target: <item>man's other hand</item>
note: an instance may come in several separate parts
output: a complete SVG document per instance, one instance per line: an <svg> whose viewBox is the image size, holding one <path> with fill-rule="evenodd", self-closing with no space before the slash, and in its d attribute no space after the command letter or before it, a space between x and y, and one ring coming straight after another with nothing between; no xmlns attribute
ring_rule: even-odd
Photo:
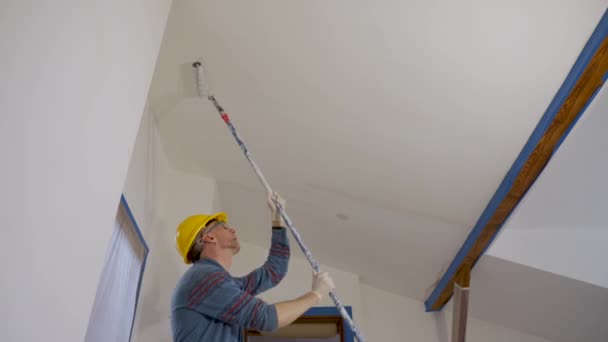
<svg viewBox="0 0 608 342"><path fill-rule="evenodd" d="M286 207L286 201L279 195L275 192L269 192L267 198L267 203L271 212L272 221L272 225L275 226L285 227L285 223L278 208L273 200L277 201L284 211Z"/></svg>

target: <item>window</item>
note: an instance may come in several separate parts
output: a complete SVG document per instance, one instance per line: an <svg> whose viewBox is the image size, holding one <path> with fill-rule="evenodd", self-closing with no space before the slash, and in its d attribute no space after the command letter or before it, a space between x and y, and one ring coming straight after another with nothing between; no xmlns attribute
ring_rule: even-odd
<svg viewBox="0 0 608 342"><path fill-rule="evenodd" d="M85 338L86 342L130 341L132 330L142 277L148 252L148 248L131 212L124 196L121 196L111 239L107 249L102 271L89 321L88 327Z"/></svg>

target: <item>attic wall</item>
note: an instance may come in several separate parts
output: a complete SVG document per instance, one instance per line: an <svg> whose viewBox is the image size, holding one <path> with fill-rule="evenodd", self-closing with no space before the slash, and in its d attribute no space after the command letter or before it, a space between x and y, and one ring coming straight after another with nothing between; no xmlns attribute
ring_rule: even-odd
<svg viewBox="0 0 608 342"><path fill-rule="evenodd" d="M362 302L364 310L362 319L364 332L368 341L407 341L430 342L449 342L451 338L452 319L451 314L451 302L443 311L435 313L425 313L423 303L406 297L400 296L362 284L361 286ZM549 340L523 333L510 329L491 324L481 320L469 317L467 329L467 342L484 342L488 341L497 342L550 342Z"/></svg>
<svg viewBox="0 0 608 342"><path fill-rule="evenodd" d="M156 115L148 109L143 117L139 130L135 147L124 189L125 196L131 208L150 250L142 283L132 341L171 341L169 304L172 290L179 276L186 268L179 258L174 245L175 227L184 216L196 212L211 212L218 206L214 180L185 174L171 168L162 147L156 124Z"/></svg>
<svg viewBox="0 0 608 342"><path fill-rule="evenodd" d="M161 148L160 138L157 132L153 114L150 110L146 110L141 122L124 189L124 194L145 240L150 250L148 256L140 290L140 295L136 311L136 319L134 324L132 340L136 341L140 340L144 341L150 338L166 340L170 340L170 335L167 329L167 321L168 311L164 302L159 298L159 294L167 292L164 288L163 273L172 268L173 263L169 264L163 259L169 252L162 246L166 238L164 230L168 225L162 213L163 205L161 201L164 197L162 194L167 186L166 182L172 173L165 155Z"/></svg>
<svg viewBox="0 0 608 342"><path fill-rule="evenodd" d="M49 1L3 0L0 15L0 43L2 74L0 81L0 147L2 158L0 173L0 216L2 220L2 237L0 241L1 279L0 341L81 341L84 337L108 242L111 235L123 185L170 6L170 0Z"/></svg>

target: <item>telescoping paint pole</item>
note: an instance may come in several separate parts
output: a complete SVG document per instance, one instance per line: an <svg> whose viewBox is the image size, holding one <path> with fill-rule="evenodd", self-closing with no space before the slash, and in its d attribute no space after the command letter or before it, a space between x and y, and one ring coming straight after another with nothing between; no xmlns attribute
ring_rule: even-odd
<svg viewBox="0 0 608 342"><path fill-rule="evenodd" d="M210 92L204 76L204 71L200 62L196 62L192 65L197 69L197 88L199 97L206 98L211 101L221 117L228 127L239 146L260 180L267 192L272 193L272 189L260 169L255 162L247 147L237 132L235 127L231 121L228 115L215 98ZM303 242L301 237L284 209L274 197L273 201L278 209L283 219L315 272L320 272L320 268L318 263L313 257L309 250ZM351 329L356 339L360 342L364 342L363 338L335 292L336 291L332 291L328 294Z"/></svg>

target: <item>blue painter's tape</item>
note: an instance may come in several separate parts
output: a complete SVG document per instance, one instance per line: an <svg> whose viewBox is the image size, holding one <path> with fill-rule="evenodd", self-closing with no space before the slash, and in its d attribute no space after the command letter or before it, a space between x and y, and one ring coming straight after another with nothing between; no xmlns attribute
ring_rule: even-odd
<svg viewBox="0 0 608 342"><path fill-rule="evenodd" d="M426 312L439 311L432 306L437 302L441 294L453 277L484 229L488 222L510 190L517 176L551 123L602 42L608 35L608 10L606 10L597 26L581 52L565 80L545 112L520 153L485 209L447 270L430 296L425 302ZM502 227L502 223L483 251L484 253Z"/></svg>
<svg viewBox="0 0 608 342"><path fill-rule="evenodd" d="M602 81L605 82L608 80L608 72L603 76Z"/></svg>
<svg viewBox="0 0 608 342"><path fill-rule="evenodd" d="M136 295L135 308L134 308L130 334L129 341L131 340L134 325L137 309L140 292L142 282L149 250L144 238L131 210L123 193L120 200L122 204L125 208L129 218L132 223L139 238L144 247L144 255L140 271Z"/></svg>
<svg viewBox="0 0 608 342"><path fill-rule="evenodd" d="M130 219L141 242L144 246L146 256L149 251L149 249L145 240L131 210L128 204L124 195L125 194L121 195L121 202L124 206Z"/></svg>

